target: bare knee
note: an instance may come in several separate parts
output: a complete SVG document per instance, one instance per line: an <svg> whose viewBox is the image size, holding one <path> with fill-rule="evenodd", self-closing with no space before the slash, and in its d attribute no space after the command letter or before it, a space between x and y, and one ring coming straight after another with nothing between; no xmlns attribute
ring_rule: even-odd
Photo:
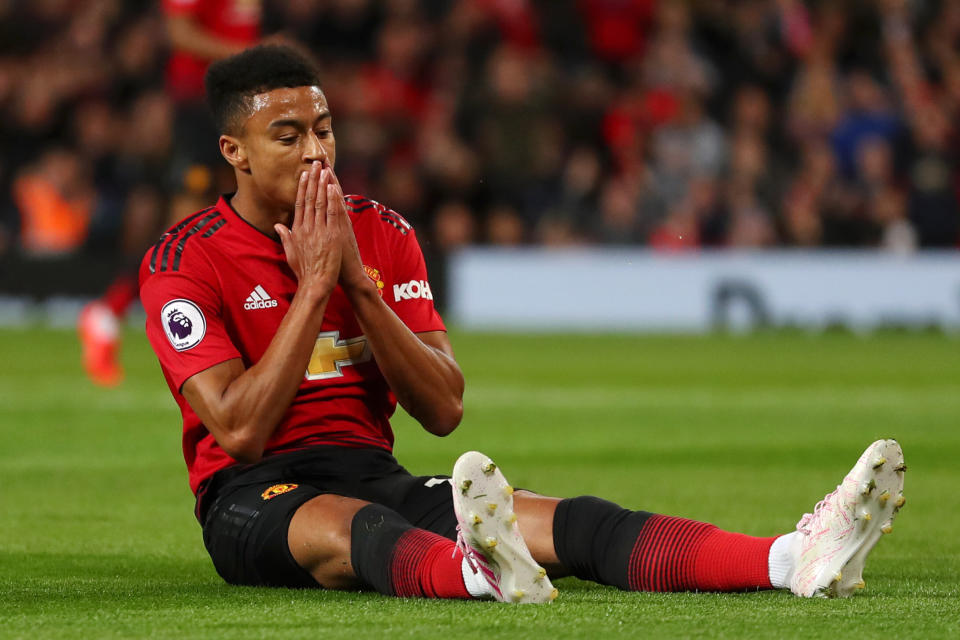
<svg viewBox="0 0 960 640"><path fill-rule="evenodd" d="M369 503L360 500L329 494L316 497L303 504L295 513L290 524L287 538L290 551L297 563L311 574L322 587L333 589L353 589L359 586L351 561L351 525L354 514Z"/></svg>

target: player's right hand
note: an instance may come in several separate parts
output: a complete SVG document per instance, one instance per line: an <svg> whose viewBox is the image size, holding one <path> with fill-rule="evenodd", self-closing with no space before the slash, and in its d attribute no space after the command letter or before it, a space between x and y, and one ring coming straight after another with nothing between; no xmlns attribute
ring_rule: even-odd
<svg viewBox="0 0 960 640"><path fill-rule="evenodd" d="M342 231L339 217L343 215L341 208L329 205L334 187L330 178L331 169L322 166L321 162L315 161L309 170L301 173L295 202L293 223L289 228L279 223L274 228L280 238L289 265L298 279L299 287L316 287L317 292L324 296L330 293L337 284L341 261Z"/></svg>

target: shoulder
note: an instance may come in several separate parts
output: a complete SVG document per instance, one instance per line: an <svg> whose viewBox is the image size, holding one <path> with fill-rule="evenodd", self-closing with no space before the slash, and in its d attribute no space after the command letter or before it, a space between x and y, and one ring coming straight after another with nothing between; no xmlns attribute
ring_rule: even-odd
<svg viewBox="0 0 960 640"><path fill-rule="evenodd" d="M362 219L383 227L388 230L406 237L413 229L412 225L404 217L380 203L364 196L351 194L344 197L347 205L352 210L355 221Z"/></svg>
<svg viewBox="0 0 960 640"><path fill-rule="evenodd" d="M214 263L223 251L209 251L209 245L219 238L218 232L227 224L227 220L216 207L210 207L192 214L170 228L146 251L140 265L139 278L141 288L151 285L151 287L181 286L184 280L191 280L197 286L212 289L217 289L217 270ZM168 283L161 286L161 282Z"/></svg>
<svg viewBox="0 0 960 640"><path fill-rule="evenodd" d="M227 219L217 207L211 206L193 214L168 229L146 253L141 264L145 275L168 272L178 272L197 264L199 255L203 252L203 248L220 229L227 224Z"/></svg>

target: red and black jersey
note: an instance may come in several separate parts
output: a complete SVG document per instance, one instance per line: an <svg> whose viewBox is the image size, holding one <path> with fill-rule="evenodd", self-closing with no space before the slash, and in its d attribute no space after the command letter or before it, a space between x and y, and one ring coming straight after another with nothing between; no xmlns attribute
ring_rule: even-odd
<svg viewBox="0 0 960 640"><path fill-rule="evenodd" d="M223 197L216 205L194 214L167 231L143 259L140 271L141 297L147 315L146 332L183 417L183 450L193 492L213 473L237 462L222 450L180 393L186 379L221 362L240 357L247 368L256 363L267 349L297 290L297 279L287 264L282 245L241 218ZM265 447L264 456L318 444L392 449L393 435L389 421L397 403L375 362L344 292L337 286L329 300L307 371L292 403ZM413 332L446 330L433 304L423 257L412 227L401 216L378 203L359 196L346 197L364 268L387 304Z"/></svg>

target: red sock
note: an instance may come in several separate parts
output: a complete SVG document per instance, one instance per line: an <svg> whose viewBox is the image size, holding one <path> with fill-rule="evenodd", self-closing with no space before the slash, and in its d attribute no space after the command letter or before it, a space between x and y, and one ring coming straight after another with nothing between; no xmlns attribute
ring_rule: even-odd
<svg viewBox="0 0 960 640"><path fill-rule="evenodd" d="M422 529L409 529L399 538L392 552L390 563L390 575L394 593L399 597L458 598L471 598L464 584L462 573L462 562L463 556L453 541Z"/></svg>
<svg viewBox="0 0 960 640"><path fill-rule="evenodd" d="M769 550L775 538L760 538L723 531L713 525L670 516L652 515L641 530L630 557L628 575L631 589L649 591L683 591L687 590L734 591L749 589L770 589L768 562Z"/></svg>
<svg viewBox="0 0 960 640"><path fill-rule="evenodd" d="M107 305L118 318L123 318L130 304L138 297L139 289L136 276L125 273L114 280L109 287L102 298L103 303Z"/></svg>

